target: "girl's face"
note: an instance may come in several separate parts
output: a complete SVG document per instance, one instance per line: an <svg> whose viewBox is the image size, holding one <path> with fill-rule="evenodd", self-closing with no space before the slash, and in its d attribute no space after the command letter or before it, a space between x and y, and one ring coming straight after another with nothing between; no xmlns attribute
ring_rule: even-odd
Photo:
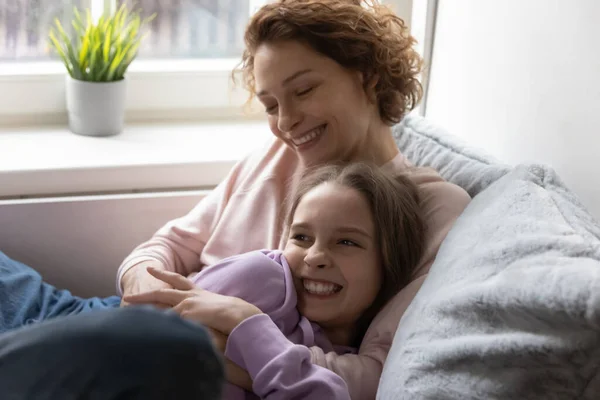
<svg viewBox="0 0 600 400"><path fill-rule="evenodd" d="M300 201L294 214L288 240L283 253L292 271L295 281L298 298L298 308L301 314L320 325L328 334L333 343L342 345L348 344L357 320L374 301L381 286L382 276L380 265L379 248L376 241L375 228L369 205L364 197L356 190L333 183L326 183L318 186L307 193Z"/></svg>
<svg viewBox="0 0 600 400"><path fill-rule="evenodd" d="M301 161L306 165L312 165L335 161L347 161L363 159L369 156L364 154L367 143L373 143L375 135L380 136L380 130L385 126L379 116L376 103L369 99L363 87L362 74L346 69L333 60L314 51L308 46L296 41L279 42L262 44L256 51L254 59L254 73L257 96L265 107L271 131L297 153Z"/></svg>

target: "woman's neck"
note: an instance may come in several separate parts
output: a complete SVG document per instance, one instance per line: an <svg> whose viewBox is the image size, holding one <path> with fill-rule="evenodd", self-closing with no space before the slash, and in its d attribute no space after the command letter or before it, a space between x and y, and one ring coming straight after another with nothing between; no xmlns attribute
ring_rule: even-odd
<svg viewBox="0 0 600 400"><path fill-rule="evenodd" d="M379 166L382 166L394 158L399 152L397 145L392 135L391 127L381 122L381 125L372 128L367 135L365 140L357 151L361 151L354 156L352 161L360 161L371 162Z"/></svg>

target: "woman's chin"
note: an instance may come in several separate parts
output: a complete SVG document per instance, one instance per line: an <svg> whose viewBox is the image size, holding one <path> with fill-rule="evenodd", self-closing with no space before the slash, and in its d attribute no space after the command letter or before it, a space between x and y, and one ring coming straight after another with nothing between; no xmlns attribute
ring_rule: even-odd
<svg viewBox="0 0 600 400"><path fill-rule="evenodd" d="M310 151L304 152L298 152L298 157L303 165L307 167L312 167L327 164L336 161L329 157L319 148L315 148Z"/></svg>

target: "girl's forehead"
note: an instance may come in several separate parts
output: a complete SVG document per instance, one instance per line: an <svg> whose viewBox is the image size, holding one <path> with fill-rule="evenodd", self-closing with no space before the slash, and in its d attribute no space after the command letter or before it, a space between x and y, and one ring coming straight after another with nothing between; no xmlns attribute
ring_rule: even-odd
<svg viewBox="0 0 600 400"><path fill-rule="evenodd" d="M299 202L294 214L294 221L298 219L310 219L318 221L331 221L334 219L363 221L373 221L369 204L363 195L356 189L335 183L329 182L319 185L313 188L306 193Z"/></svg>

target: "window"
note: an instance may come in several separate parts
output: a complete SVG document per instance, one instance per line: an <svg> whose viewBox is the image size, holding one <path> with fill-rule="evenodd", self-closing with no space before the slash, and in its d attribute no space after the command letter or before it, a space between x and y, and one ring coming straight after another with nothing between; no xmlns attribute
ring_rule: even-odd
<svg viewBox="0 0 600 400"><path fill-rule="evenodd" d="M0 94L0 122L5 123L25 124L52 122L63 122L67 119L64 95L64 68L48 50L47 35L53 20L58 17L69 30L73 7L90 8L93 15L97 17L105 10L114 10L125 1L137 5L146 16L156 13L156 18L151 22L138 58L128 72L127 118L131 119L172 118L235 117L241 114L240 108L247 96L240 88L232 90L230 72L237 63L243 47L242 32L252 10L265 0L117 0L1 0L0 5Z"/></svg>
<svg viewBox="0 0 600 400"><path fill-rule="evenodd" d="M23 61L34 61L47 60L49 55L46 43L46 35L53 20L57 18L64 22L71 20L73 6L81 8L85 7L86 0L61 1L35 0L4 0L0 5L0 62ZM65 23L66 30L70 30L70 24Z"/></svg>
<svg viewBox="0 0 600 400"><path fill-rule="evenodd" d="M67 31L71 30L70 22L73 16L73 8L83 9L89 7L96 16L104 11L125 4L140 8L143 17L156 16L149 25L149 35L140 53L140 59L219 58L239 57L243 49L243 29L249 18L251 0L61 0L3 0L0 4L0 61L34 61L47 60L49 56L45 38L55 17L60 19Z"/></svg>
<svg viewBox="0 0 600 400"><path fill-rule="evenodd" d="M156 13L156 18L151 22L138 58L132 65L127 75L128 82L127 119L132 120L186 118L239 117L247 95L241 88L233 89L229 74L239 60L243 47L243 29L251 14L269 0L0 0L0 104L0 123L28 124L66 121L66 108L64 96L64 68L50 52L47 43L47 34L54 18L59 18L69 30L73 7L90 8L96 18L106 10L114 10L124 2L137 5L146 16ZM410 18L412 0L389 0L397 12Z"/></svg>
<svg viewBox="0 0 600 400"><path fill-rule="evenodd" d="M140 59L165 58L219 58L238 57L243 49L243 29L249 18L249 0L190 0L186 1L176 0L146 0L139 3L145 16L156 14L156 18L151 21L149 36L140 53ZM118 4L131 2L123 0L118 0Z"/></svg>

